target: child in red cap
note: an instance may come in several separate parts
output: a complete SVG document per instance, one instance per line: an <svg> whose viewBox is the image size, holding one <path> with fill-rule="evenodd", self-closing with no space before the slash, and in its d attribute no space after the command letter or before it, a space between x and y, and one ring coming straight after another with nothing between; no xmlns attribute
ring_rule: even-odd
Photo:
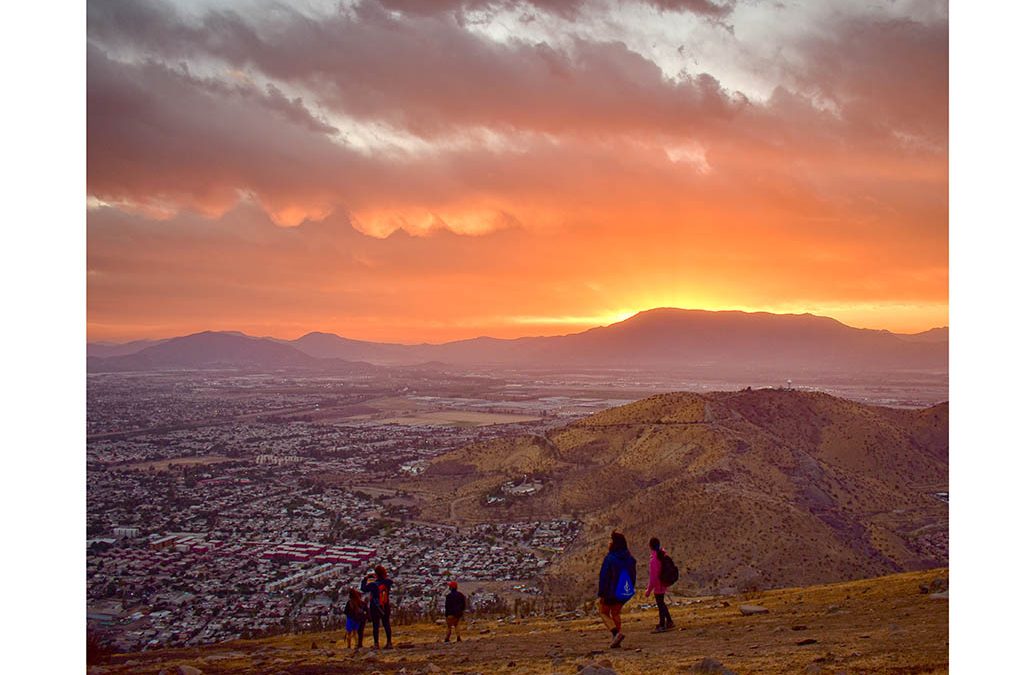
<svg viewBox="0 0 1035 675"><path fill-rule="evenodd" d="M447 584L450 590L445 599L445 613L447 629L447 633L444 642L449 643L454 627L456 630L456 641L461 642L459 624L466 609L466 597L458 589L458 585L456 581L451 581Z"/></svg>

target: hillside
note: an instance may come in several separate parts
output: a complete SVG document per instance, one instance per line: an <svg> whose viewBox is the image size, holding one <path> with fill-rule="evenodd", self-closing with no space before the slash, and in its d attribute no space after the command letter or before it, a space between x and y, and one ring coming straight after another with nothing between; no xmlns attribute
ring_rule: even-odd
<svg viewBox="0 0 1035 675"><path fill-rule="evenodd" d="M646 561L648 537L657 535L683 567L683 588L702 593L839 581L947 565L948 505L933 495L948 490L948 403L919 411L868 406L818 393L782 389L732 392L664 394L599 413L542 436L526 436L473 445L438 457L413 486L441 496L425 505L425 517L466 522L572 515L584 521L586 529L550 572L558 587L585 593L593 583L611 528L627 533L636 556ZM531 496L509 498L503 505L488 505L485 498L507 481L531 474L541 479L544 488Z"/></svg>
<svg viewBox="0 0 1035 675"><path fill-rule="evenodd" d="M114 656L106 665L91 668L90 673L137 673L176 672L179 666L195 667L207 675L237 672L260 672L317 675L335 673L576 673L579 667L594 664L620 674L722 672L697 668L706 658L739 675L762 673L948 673L948 594L921 594L920 587L948 577L945 569L838 584L777 590L735 598L676 599L671 611L678 630L662 634L650 634L657 615L654 608L638 609L632 602L625 616L626 639L621 650L606 649L609 638L594 617L559 620L554 617L502 620L468 617L462 643L442 644L442 627L425 623L395 627L396 650L376 652L366 648L357 655L346 652L341 631L282 636L257 640L240 640L194 649L169 649ZM743 602L764 606L767 614L744 616L738 609Z"/></svg>

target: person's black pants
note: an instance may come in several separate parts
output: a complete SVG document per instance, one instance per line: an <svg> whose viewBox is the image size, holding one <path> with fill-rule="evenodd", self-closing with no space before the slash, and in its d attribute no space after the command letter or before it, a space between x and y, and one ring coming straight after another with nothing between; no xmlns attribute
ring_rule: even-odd
<svg viewBox="0 0 1035 675"><path fill-rule="evenodd" d="M373 640L375 646L379 646L379 628L383 627L386 638L386 646L391 646L392 643L390 621L390 608L372 607L370 610L370 616L373 627Z"/></svg>
<svg viewBox="0 0 1035 675"><path fill-rule="evenodd" d="M657 604L659 616L659 626L664 627L672 624L673 622L668 608L665 602L665 598L664 594L655 594L654 596Z"/></svg>

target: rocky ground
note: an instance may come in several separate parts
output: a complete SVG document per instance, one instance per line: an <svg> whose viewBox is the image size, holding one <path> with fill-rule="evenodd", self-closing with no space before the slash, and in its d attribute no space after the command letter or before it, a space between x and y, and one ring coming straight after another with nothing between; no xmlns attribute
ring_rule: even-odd
<svg viewBox="0 0 1035 675"><path fill-rule="evenodd" d="M443 628L429 623L398 627L393 651L346 653L341 633L313 633L225 643L197 649L163 650L113 656L105 665L89 667L89 673L213 673L246 672L315 674L330 673L577 673L592 674L629 673L941 673L948 673L948 569L939 569L837 584L776 590L735 597L683 599L671 610L678 628L668 633L652 634L657 610L631 609L626 616L626 639L621 649L608 649L610 637L595 619L531 619L500 623L484 619L469 623L461 643L442 644Z"/></svg>

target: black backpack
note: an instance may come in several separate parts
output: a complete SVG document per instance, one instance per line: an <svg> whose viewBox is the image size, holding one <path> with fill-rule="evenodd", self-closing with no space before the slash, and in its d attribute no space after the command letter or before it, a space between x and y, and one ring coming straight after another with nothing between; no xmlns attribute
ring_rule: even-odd
<svg viewBox="0 0 1035 675"><path fill-rule="evenodd" d="M670 586L678 581L679 573L678 567L674 562L672 558L667 554L659 551L658 556L661 562L661 568L659 576L662 583L666 586Z"/></svg>

